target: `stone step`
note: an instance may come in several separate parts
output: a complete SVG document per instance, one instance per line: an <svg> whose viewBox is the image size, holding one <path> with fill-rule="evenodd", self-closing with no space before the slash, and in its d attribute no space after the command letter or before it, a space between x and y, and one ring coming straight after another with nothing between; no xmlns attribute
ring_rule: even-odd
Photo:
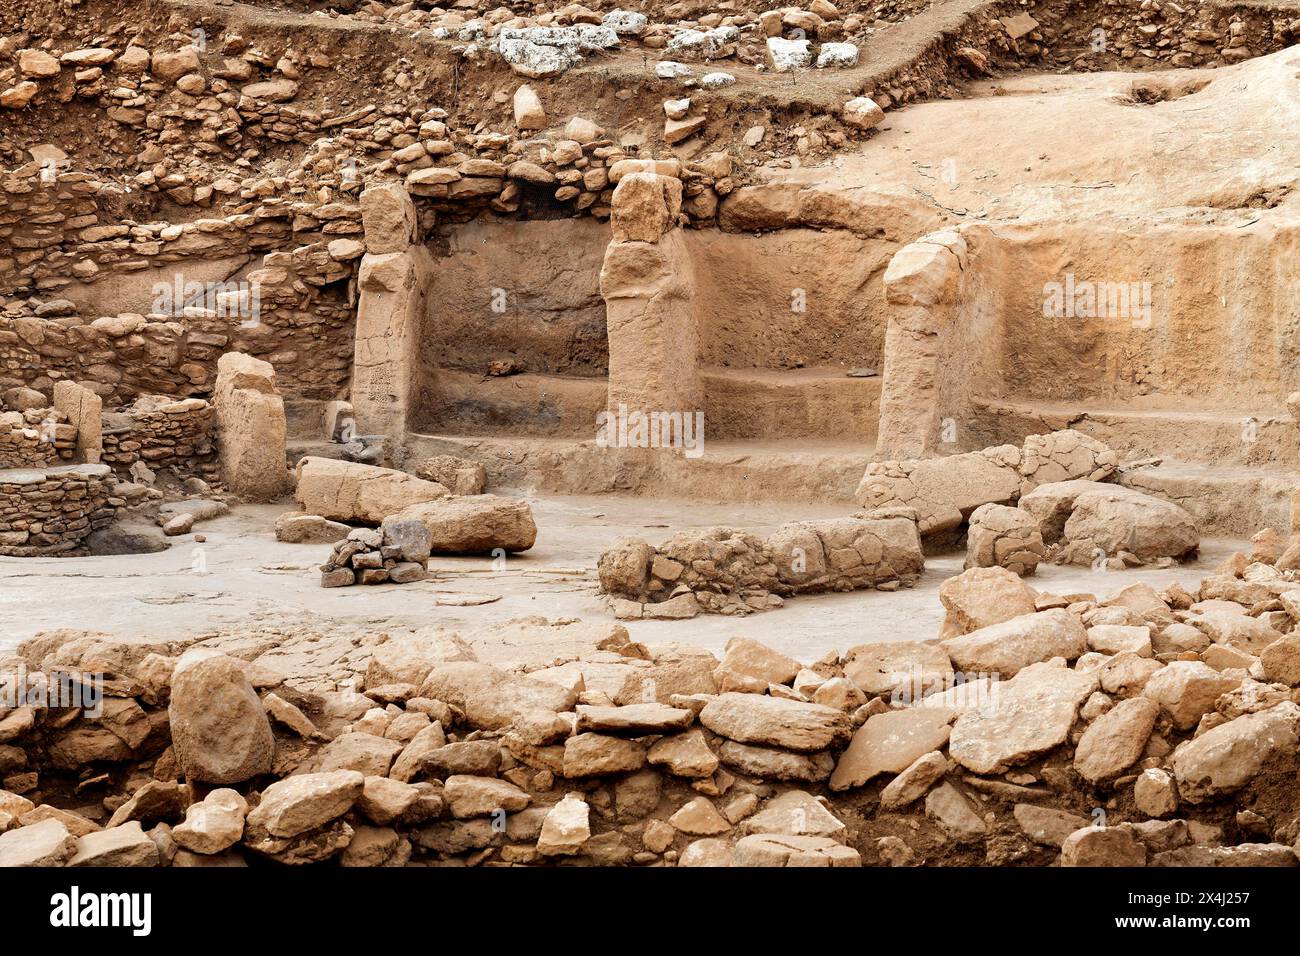
<svg viewBox="0 0 1300 956"><path fill-rule="evenodd" d="M704 441L702 455L689 458L682 450L599 447L593 439L585 441L491 436L412 434L408 446L410 461L437 454L456 455L483 463L489 474L489 484L506 489L570 494L639 493L654 497L688 497L713 502L791 501L843 504L848 511L854 509L852 495L871 457L871 444L806 440L774 441Z"/></svg>
<svg viewBox="0 0 1300 956"><path fill-rule="evenodd" d="M994 398L977 398L972 402L978 423L969 427L977 434L957 436L962 447L981 447L1004 443L1018 443L1027 435L1071 427L1111 445L1125 459L1161 456L1182 461L1214 463L1223 466L1263 467L1287 470L1300 468L1300 431L1288 412L1271 408L1241 409L1151 408L1114 406L1100 407L1059 403L1023 402Z"/></svg>
<svg viewBox="0 0 1300 956"><path fill-rule="evenodd" d="M1266 527L1271 527L1285 537L1292 529L1292 496L1300 487L1300 472L1252 467L1217 466L1169 460L1154 466L1122 471L1119 478L1121 484L1171 500L1182 506L1196 518L1202 535L1249 536Z"/></svg>

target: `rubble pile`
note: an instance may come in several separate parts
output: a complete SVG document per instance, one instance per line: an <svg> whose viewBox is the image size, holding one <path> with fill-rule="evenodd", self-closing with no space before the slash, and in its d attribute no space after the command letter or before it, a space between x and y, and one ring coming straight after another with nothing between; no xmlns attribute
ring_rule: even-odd
<svg viewBox="0 0 1300 956"><path fill-rule="evenodd" d="M1197 866L1297 865L1293 783L1300 761L1298 573L1239 555L1192 591L1133 584L1108 597L1036 593L1005 568L972 568L944 585L949 620L941 643L868 643L806 665L752 639L732 638L720 660L697 648L635 644L623 628L529 619L510 626L515 647L542 641L557 651L582 632L594 645L511 668L480 662L468 642L451 632L377 638L350 664L363 690L290 679L269 664L275 654L229 657L217 641L127 642L77 631L36 636L1 667L12 705L0 709L0 865L242 865L255 858L284 864L405 865L895 866L928 863ZM99 680L104 697L68 700ZM358 555L372 543L353 532Z"/></svg>

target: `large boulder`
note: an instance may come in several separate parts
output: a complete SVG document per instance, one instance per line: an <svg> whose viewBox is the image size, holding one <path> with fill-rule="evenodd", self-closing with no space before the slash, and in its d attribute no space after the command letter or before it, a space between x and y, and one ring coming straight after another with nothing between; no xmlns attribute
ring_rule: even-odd
<svg viewBox="0 0 1300 956"><path fill-rule="evenodd" d="M939 593L940 600L947 612L940 637L947 638L967 633L1023 615L1035 613L1036 607L1034 594L1013 571L1000 568L972 568L942 583Z"/></svg>
<svg viewBox="0 0 1300 956"><path fill-rule="evenodd" d="M442 701L462 711L469 725L483 729L505 729L522 718L539 712L553 714L572 710L577 700L577 690L559 684L501 670L486 664L469 661L437 663L429 672L419 690L419 696Z"/></svg>
<svg viewBox="0 0 1300 956"><path fill-rule="evenodd" d="M1240 789L1248 784L1272 758L1285 754L1294 756L1300 737L1300 708L1294 702L1287 701L1266 710L1241 716L1222 724L1179 746L1174 752L1172 762L1180 797L1188 803L1200 803Z"/></svg>
<svg viewBox="0 0 1300 956"><path fill-rule="evenodd" d="M424 524L431 534L430 552L436 554L474 554L501 551L512 553L527 551L535 543L537 530L529 504L524 500L492 495L475 495L427 500L409 506L391 515L383 524L415 520Z"/></svg>
<svg viewBox="0 0 1300 956"><path fill-rule="evenodd" d="M296 499L304 512L337 521L379 524L386 518L414 505L449 497L448 489L438 483L426 481L400 471L363 464L309 456L300 460L297 466Z"/></svg>
<svg viewBox="0 0 1300 956"><path fill-rule="evenodd" d="M1098 688L1098 680L1095 674L1080 673L1054 663L1037 663L1026 667L1008 681L995 682L988 706L969 709L961 713L953 727L949 740L949 754L955 761L976 774L999 773L1049 751L1065 742L1076 717L1080 703Z"/></svg>
<svg viewBox="0 0 1300 956"><path fill-rule="evenodd" d="M1104 486L1078 495L1064 529L1060 559L1068 563L1088 565L1100 554L1110 557L1126 551L1144 562L1165 558L1180 559L1195 555L1199 546L1199 533L1195 520L1185 509L1169 501L1119 486Z"/></svg>
<svg viewBox="0 0 1300 956"><path fill-rule="evenodd" d="M778 747L799 752L811 752L823 750L846 736L849 728L848 719L842 711L821 705L746 693L725 693L711 700L700 712L699 720L706 728L728 739L742 743Z"/></svg>
<svg viewBox="0 0 1300 956"><path fill-rule="evenodd" d="M1059 657L1072 661L1087 651L1087 632L1076 615L1059 608L1020 616L941 642L957 668L968 673L997 674L1010 678L1029 665Z"/></svg>
<svg viewBox="0 0 1300 956"><path fill-rule="evenodd" d="M201 650L184 653L173 672L168 712L173 745L180 768L189 780L222 785L239 783L271 771L275 747L269 720L239 661L214 652Z"/></svg>
<svg viewBox="0 0 1300 956"><path fill-rule="evenodd" d="M216 418L220 462L223 481L231 491L248 500L269 501L279 498L288 490L286 447L287 426L283 400L276 389L274 369L269 363L239 352L228 352L219 359L212 401Z"/></svg>

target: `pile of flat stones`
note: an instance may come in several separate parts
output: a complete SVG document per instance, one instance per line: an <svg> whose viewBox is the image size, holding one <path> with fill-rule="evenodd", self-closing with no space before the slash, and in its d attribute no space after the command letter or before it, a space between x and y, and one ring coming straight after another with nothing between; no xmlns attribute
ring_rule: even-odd
<svg viewBox="0 0 1300 956"><path fill-rule="evenodd" d="M426 579L431 542L430 532L422 522L413 521L387 523L382 529L362 528L356 529L334 545L329 558L321 567L321 586L326 588L390 583L403 584Z"/></svg>

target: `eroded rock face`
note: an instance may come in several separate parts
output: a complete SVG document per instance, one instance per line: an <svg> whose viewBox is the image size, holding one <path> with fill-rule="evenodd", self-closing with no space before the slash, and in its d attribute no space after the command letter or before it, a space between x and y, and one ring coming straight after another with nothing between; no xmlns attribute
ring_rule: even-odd
<svg viewBox="0 0 1300 956"><path fill-rule="evenodd" d="M240 783L269 772L273 762L275 746L269 721L262 705L238 661L220 654L196 651L183 655L172 674L172 691L169 715L173 745L182 771L191 780L224 785Z"/></svg>

